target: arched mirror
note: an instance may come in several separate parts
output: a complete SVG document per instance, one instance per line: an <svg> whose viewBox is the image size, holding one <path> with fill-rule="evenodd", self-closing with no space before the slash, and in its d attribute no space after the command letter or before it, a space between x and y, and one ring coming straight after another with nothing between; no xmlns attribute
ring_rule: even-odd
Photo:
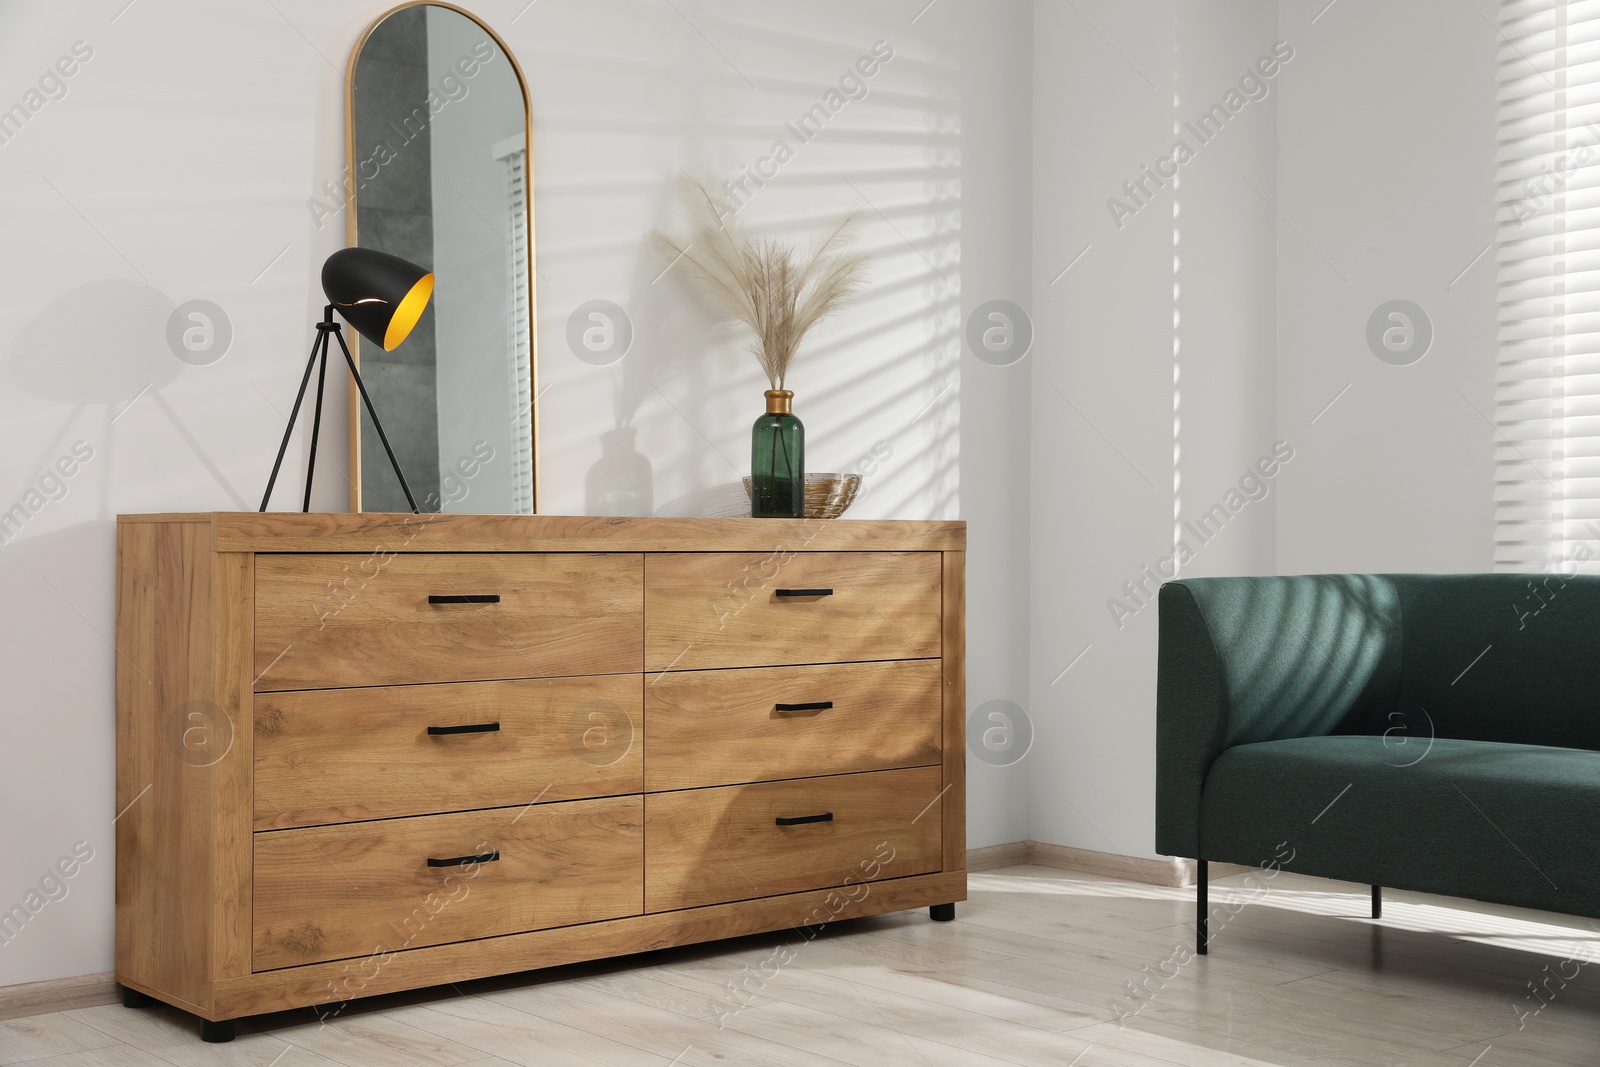
<svg viewBox="0 0 1600 1067"><path fill-rule="evenodd" d="M421 510L482 513L534 513L537 509L537 451L530 103L522 73L500 37L468 13L446 3L409 3L376 20L355 46L347 79L348 243L393 254L434 271L436 283L431 304L406 341L390 353L363 343L356 354L367 387ZM405 498L365 410L351 392L352 511L409 511Z"/></svg>

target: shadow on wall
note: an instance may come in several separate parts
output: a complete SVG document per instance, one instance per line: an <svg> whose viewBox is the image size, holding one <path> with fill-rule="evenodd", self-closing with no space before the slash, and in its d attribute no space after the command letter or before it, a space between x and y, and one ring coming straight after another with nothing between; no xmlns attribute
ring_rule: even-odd
<svg viewBox="0 0 1600 1067"><path fill-rule="evenodd" d="M581 55L539 42L574 39L568 25L523 47L534 93L540 276L542 476L556 500L575 497L567 471L582 471L583 508L590 514L650 514L667 501L736 481L748 472L749 425L760 412L766 381L746 350L747 334L715 331L703 300L644 240L650 228L683 230L674 187L679 172L742 180L730 196L751 234L806 245L814 234L855 206L862 216L861 246L872 254L869 286L841 315L813 331L795 363L796 409L807 425L807 468L867 473L863 502L852 514L954 518L957 509L960 330L959 69L935 54L927 33L898 22L875 25L855 9L834 9L823 20L810 5L785 2L733 14L693 5L629 12L640 24L627 42L609 41L604 55ZM625 317L632 344L610 362L573 351L571 317L597 298L612 301ZM868 80L852 72L879 40L891 55ZM609 420L601 416L600 389L610 394ZM806 26L807 33L776 31L772 26ZM637 113L644 99L654 116Z"/></svg>
<svg viewBox="0 0 1600 1067"><path fill-rule="evenodd" d="M240 510L252 510L161 391L177 380L187 364L175 354L185 323L174 322L172 301L153 286L129 280L109 279L83 285L59 297L22 327L6 356L8 376L19 389L44 401L73 404L57 433L49 440L38 462L23 470L41 469L63 451L69 430L87 410L96 410L106 428L91 445L104 453L105 468L97 480L101 488L101 514L109 514L110 466L116 419L133 403L147 399L158 408L191 453Z"/></svg>
<svg viewBox="0 0 1600 1067"><path fill-rule="evenodd" d="M634 348L631 359L626 352L612 375L613 415L615 427L601 436L602 456L587 472L584 510L591 515L649 515L655 513L653 468L649 459L638 451L635 419L653 392L653 380L670 375L679 361L705 361L711 347L703 343L696 346L693 332L671 322L674 306L684 299L683 287L665 281L665 265L653 253L648 238L641 238L632 253L633 265L627 288L627 304L635 309L633 317L649 339ZM669 228L677 221L672 210L671 180L659 183L652 212L655 228ZM710 316L700 318L701 327L710 328ZM698 337L709 336L703 328Z"/></svg>
<svg viewBox="0 0 1600 1067"><path fill-rule="evenodd" d="M40 452L17 469L28 472L49 470L62 455L68 455L75 440L73 428L91 410L101 428L98 439L86 442L96 451L98 462L109 469L113 419L141 394L151 395L175 380L184 368L162 342L174 303L153 286L131 280L109 279L85 284L62 295L23 325L5 356L7 377L20 391L50 404L71 404L57 430L46 439ZM14 499L0 500L0 509L13 508L11 523L0 522L0 541L7 545L14 567L16 550L10 543L26 539L41 500L28 498L26 488ZM100 514L109 515L110 480L103 469L95 480L100 488ZM27 514L14 512L19 504ZM41 491L44 503L51 498Z"/></svg>
<svg viewBox="0 0 1600 1067"><path fill-rule="evenodd" d="M25 324L7 355L8 375L17 386L35 397L55 402L107 406L109 418L146 388L160 388L176 379L184 367L163 344L167 321L175 305L163 293L142 282L113 279L93 282L66 293Z"/></svg>

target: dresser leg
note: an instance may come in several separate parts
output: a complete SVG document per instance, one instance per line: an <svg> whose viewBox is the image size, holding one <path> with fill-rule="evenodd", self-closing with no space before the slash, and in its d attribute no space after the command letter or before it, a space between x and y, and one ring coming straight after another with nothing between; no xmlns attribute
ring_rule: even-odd
<svg viewBox="0 0 1600 1067"><path fill-rule="evenodd" d="M202 1041L210 1043L224 1043L233 1041L235 1037L236 1025L234 1020L213 1021L202 1019L200 1033Z"/></svg>
<svg viewBox="0 0 1600 1067"><path fill-rule="evenodd" d="M932 905L929 910L931 920L939 922L949 922L955 920L955 903L949 903Z"/></svg>
<svg viewBox="0 0 1600 1067"><path fill-rule="evenodd" d="M122 1003L125 1008L142 1008L152 1003L153 998L139 991L126 986L118 985Z"/></svg>

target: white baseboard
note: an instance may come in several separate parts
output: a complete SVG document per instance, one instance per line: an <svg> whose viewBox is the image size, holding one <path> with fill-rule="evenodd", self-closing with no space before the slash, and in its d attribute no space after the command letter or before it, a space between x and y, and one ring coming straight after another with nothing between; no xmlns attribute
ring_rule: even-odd
<svg viewBox="0 0 1600 1067"><path fill-rule="evenodd" d="M1173 858L1159 859L1127 856L1032 840L983 847L968 851L968 871L980 871L1025 864L1145 882L1159 887L1182 888L1196 885L1197 864L1195 860ZM1235 864L1211 863L1208 868L1208 881L1250 870Z"/></svg>

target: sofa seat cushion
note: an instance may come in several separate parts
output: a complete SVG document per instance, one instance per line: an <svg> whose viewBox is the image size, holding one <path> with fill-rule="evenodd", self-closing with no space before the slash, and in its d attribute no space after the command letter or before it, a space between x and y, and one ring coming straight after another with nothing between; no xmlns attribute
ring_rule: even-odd
<svg viewBox="0 0 1600 1067"><path fill-rule="evenodd" d="M1594 886L1600 883L1600 751L1462 740L1344 735L1288 739L1240 745L1225 750L1210 768L1201 800L1201 858L1259 866L1294 849L1284 870L1589 916L1600 916Z"/></svg>

